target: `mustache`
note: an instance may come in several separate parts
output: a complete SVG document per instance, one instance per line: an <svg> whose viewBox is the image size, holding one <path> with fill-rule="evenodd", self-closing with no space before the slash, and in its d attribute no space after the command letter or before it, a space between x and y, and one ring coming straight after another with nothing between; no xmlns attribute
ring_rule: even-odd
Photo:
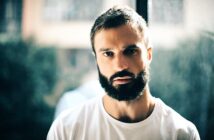
<svg viewBox="0 0 214 140"><path fill-rule="evenodd" d="M136 76L132 73L126 70L124 70L119 72L118 72L114 74L110 77L110 81L112 84L113 79L117 77L129 76L133 78Z"/></svg>

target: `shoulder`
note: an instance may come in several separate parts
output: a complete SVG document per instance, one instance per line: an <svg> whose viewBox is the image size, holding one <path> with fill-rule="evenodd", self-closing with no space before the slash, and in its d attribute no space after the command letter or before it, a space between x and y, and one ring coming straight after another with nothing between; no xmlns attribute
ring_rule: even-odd
<svg viewBox="0 0 214 140"><path fill-rule="evenodd" d="M98 109L100 99L101 101L100 97L98 97L93 99L92 99L81 105L78 105L78 106L74 108L68 109L62 112L54 121L49 131L48 136L49 139L56 139L55 137L59 138L60 139L62 137L68 138L69 137L74 137L77 131L82 129L81 127L85 126L84 125L84 123L88 123L93 116L92 114L96 114L96 112Z"/></svg>
<svg viewBox="0 0 214 140"><path fill-rule="evenodd" d="M159 113L161 117L162 118L160 118L163 124L161 125L164 127L166 127L166 130L171 131L173 131L172 134L174 133L178 137L182 139L200 139L197 129L193 123L186 119L170 107L164 103L164 102L159 99L157 99L157 104L159 107Z"/></svg>
<svg viewBox="0 0 214 140"><path fill-rule="evenodd" d="M73 108L69 109L66 110L59 115L56 120L60 120L66 124L71 124L78 121L82 121L85 117L90 117L87 114L91 113L90 114L94 111L96 111L96 107L97 108L99 103L100 97L99 98L95 98L88 101L83 104L77 106Z"/></svg>

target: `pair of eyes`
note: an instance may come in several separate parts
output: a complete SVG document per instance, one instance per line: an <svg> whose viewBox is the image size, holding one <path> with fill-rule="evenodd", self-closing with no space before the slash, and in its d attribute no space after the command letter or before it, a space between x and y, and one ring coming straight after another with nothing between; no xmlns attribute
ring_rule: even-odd
<svg viewBox="0 0 214 140"><path fill-rule="evenodd" d="M123 50L123 53L122 51L123 55L128 56L133 56L137 54L139 50L140 49L134 48L131 48ZM104 51L103 54L105 57L113 57L115 53L113 52L115 51L107 50L109 51Z"/></svg>

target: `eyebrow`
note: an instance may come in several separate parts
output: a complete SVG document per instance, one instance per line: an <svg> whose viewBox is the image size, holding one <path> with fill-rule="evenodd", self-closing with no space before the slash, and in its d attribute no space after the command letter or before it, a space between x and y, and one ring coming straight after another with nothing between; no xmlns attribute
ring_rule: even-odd
<svg viewBox="0 0 214 140"><path fill-rule="evenodd" d="M135 44L130 44L132 45L129 45L123 48L128 49L136 49L141 48Z"/></svg>
<svg viewBox="0 0 214 140"><path fill-rule="evenodd" d="M131 44L129 45L124 47L124 50L129 49L136 49L141 48L135 44ZM103 52L112 50L112 48L103 48L105 47L101 48L97 51L102 52Z"/></svg>
<svg viewBox="0 0 214 140"><path fill-rule="evenodd" d="M112 50L111 48L100 48L99 51L100 52Z"/></svg>

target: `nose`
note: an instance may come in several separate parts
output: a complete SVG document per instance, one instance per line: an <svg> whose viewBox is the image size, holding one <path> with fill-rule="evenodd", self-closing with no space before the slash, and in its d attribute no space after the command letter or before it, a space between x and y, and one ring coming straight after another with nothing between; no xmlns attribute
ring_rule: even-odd
<svg viewBox="0 0 214 140"><path fill-rule="evenodd" d="M127 70L129 66L127 59L123 54L118 54L116 57L115 55L114 66L115 71L118 71Z"/></svg>

